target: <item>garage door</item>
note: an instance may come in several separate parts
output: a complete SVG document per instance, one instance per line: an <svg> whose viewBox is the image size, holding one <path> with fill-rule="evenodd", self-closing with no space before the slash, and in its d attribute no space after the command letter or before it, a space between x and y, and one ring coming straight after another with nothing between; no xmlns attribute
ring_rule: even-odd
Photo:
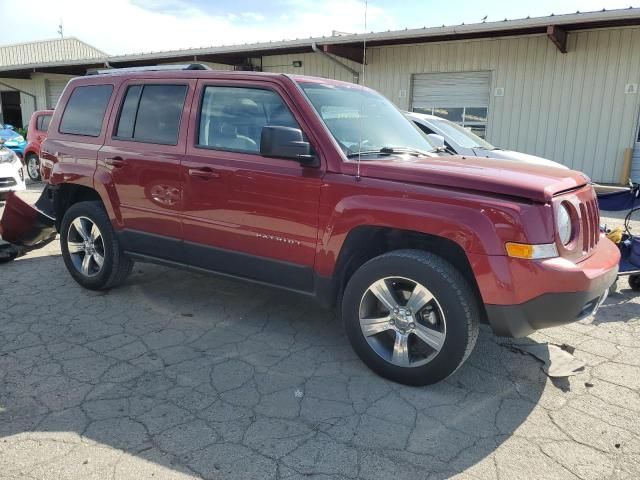
<svg viewBox="0 0 640 480"><path fill-rule="evenodd" d="M46 86L47 108L54 109L65 87L69 80L54 80L46 79Z"/></svg>
<svg viewBox="0 0 640 480"><path fill-rule="evenodd" d="M471 129L476 133L484 137L486 133L487 120L490 92L490 72L457 72L455 73L440 73L418 74L413 75L411 106L412 111L436 115L450 120Z"/></svg>

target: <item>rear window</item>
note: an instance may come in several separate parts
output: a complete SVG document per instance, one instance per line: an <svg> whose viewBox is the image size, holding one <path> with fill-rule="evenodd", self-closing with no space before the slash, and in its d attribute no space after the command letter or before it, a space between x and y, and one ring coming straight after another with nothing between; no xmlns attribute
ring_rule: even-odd
<svg viewBox="0 0 640 480"><path fill-rule="evenodd" d="M36 129L39 131L47 131L48 129L51 118L51 115L42 115L37 118L36 125Z"/></svg>
<svg viewBox="0 0 640 480"><path fill-rule="evenodd" d="M97 137L100 135L105 114L113 89L113 85L93 85L89 86L83 86L75 88L68 101L63 114L59 129L61 133Z"/></svg>
<svg viewBox="0 0 640 480"><path fill-rule="evenodd" d="M188 87L184 85L166 85L150 84L148 85L133 85L128 88L124 99L117 124L115 137L120 139L131 140L148 143L173 145L177 144L181 117Z"/></svg>

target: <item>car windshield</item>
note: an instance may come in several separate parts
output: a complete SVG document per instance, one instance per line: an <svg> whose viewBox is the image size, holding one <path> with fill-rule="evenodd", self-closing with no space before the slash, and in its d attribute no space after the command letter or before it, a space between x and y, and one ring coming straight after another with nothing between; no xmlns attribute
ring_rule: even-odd
<svg viewBox="0 0 640 480"><path fill-rule="evenodd" d="M356 86L300 82L301 87L335 139L348 157L366 156L368 160L382 157L395 153L406 153L416 155L433 155L435 148L421 131L405 118L403 114L390 102L379 93Z"/></svg>
<svg viewBox="0 0 640 480"><path fill-rule="evenodd" d="M429 121L446 139L450 139L461 147L468 148L476 148L486 150L495 150L495 147L469 130L453 122L443 119L431 119L430 117Z"/></svg>

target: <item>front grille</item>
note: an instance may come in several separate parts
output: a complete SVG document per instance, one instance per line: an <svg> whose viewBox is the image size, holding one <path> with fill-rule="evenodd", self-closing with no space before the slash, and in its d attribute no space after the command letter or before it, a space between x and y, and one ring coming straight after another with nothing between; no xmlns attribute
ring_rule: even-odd
<svg viewBox="0 0 640 480"><path fill-rule="evenodd" d="M7 187L11 187L16 185L17 184L14 178L10 177L2 177L4 178L0 178L0 188Z"/></svg>
<svg viewBox="0 0 640 480"><path fill-rule="evenodd" d="M600 224L599 209L596 198L592 197L579 205L582 231L582 246L583 252L588 253L597 245L600 235Z"/></svg>

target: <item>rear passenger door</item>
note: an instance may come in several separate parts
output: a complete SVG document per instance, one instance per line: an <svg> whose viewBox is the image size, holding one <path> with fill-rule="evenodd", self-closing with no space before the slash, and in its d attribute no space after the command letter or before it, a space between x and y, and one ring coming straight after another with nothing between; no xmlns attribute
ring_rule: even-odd
<svg viewBox="0 0 640 480"><path fill-rule="evenodd" d="M319 198L323 167L304 167L296 160L260 156L261 131L265 125L299 128L305 133L306 127L302 117L295 114L295 106L279 86L268 82L239 82L200 80L191 114L190 131L195 132L190 137L183 165L185 192L184 239L189 263L207 269L249 278L298 290L309 291L314 286L312 273L317 239Z"/></svg>
<svg viewBox="0 0 640 480"><path fill-rule="evenodd" d="M126 250L141 254L177 261L183 261L181 245L182 231L180 218L183 208L182 196L183 188L180 176L180 161L185 152L185 141L187 133L187 115L183 115L185 107L189 105L196 84L194 80L175 79L149 80L132 79L121 86L116 113L111 119L105 143L98 155L100 169L108 174L120 206L123 226L120 236Z"/></svg>

